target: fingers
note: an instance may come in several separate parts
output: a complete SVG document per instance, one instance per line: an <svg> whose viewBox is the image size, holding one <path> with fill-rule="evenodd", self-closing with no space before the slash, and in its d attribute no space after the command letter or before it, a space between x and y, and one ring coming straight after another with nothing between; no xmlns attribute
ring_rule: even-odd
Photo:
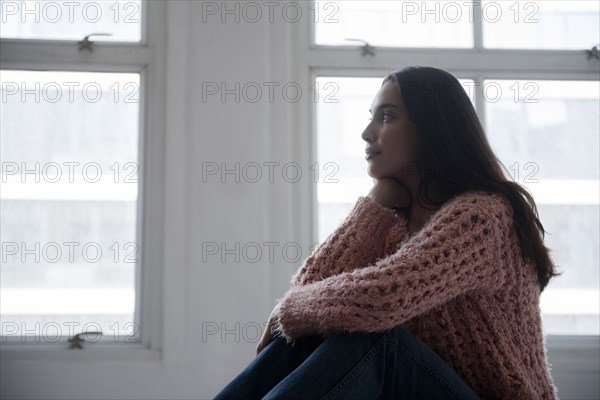
<svg viewBox="0 0 600 400"><path fill-rule="evenodd" d="M259 343L256 348L256 355L257 355L269 344L272 339L273 338L263 338Z"/></svg>
<svg viewBox="0 0 600 400"><path fill-rule="evenodd" d="M265 346L265 342L264 338L261 338L260 342L259 340L259 343L256 348L256 354L258 355L262 350Z"/></svg>
<svg viewBox="0 0 600 400"><path fill-rule="evenodd" d="M264 331L258 344L256 348L256 354L258 355L262 350L265 347L273 340L275 336L273 332L273 326L277 317L278 312L280 304L279 302L272 311L268 321L266 330Z"/></svg>
<svg viewBox="0 0 600 400"><path fill-rule="evenodd" d="M266 345L268 345L273 338L273 336L269 330L267 329L263 334L256 348L256 354L258 355Z"/></svg>

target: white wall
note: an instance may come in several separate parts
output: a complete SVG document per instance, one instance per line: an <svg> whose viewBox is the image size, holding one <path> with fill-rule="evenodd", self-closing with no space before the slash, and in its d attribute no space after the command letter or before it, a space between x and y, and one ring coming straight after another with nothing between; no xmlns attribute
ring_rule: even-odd
<svg viewBox="0 0 600 400"><path fill-rule="evenodd" d="M28 361L26 356L1 360L2 398L90 398L201 399L210 398L251 361L255 354L256 342L244 340L244 334L253 335L252 325L264 323L275 301L289 286L289 278L299 264L287 262L278 253L276 263L260 262L221 263L215 256L206 264L201 261L202 242L225 242L230 246L252 242L296 242L306 251L309 247L309 216L313 197L307 179L293 185L278 178L272 185L263 179L258 183L222 183L213 177L202 183L202 162L279 162L296 161L308 173L309 149L305 137L309 133L308 106L304 103L285 102L278 96L273 104L264 99L255 103L229 101L222 103L213 96L203 103L202 82L233 83L298 82L304 89L309 72L298 68L294 52L299 26L277 19L273 24L264 19L256 23L222 23L215 17L203 23L201 2L176 1L167 4L166 119L164 132L165 180L164 215L164 274L150 278L159 281L164 293L155 300L162 304L160 356L138 357L138 361L114 360L108 355L99 360L89 359L84 351L54 359ZM598 398L597 372L586 375L566 373L556 377L563 399ZM230 332L222 342L220 335L203 336L202 330L222 323L238 334L240 341Z"/></svg>

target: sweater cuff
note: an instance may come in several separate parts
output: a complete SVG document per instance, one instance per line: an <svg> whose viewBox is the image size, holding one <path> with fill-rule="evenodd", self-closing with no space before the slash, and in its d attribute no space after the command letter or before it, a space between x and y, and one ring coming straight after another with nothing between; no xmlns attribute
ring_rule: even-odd
<svg viewBox="0 0 600 400"><path fill-rule="evenodd" d="M296 288L291 288L281 301L279 311L276 319L274 319L274 323L273 330L276 336L280 336L285 339L287 343L294 343L297 338L311 333L311 329L303 320L302 316L297 312L307 306L301 301L301 295Z"/></svg>

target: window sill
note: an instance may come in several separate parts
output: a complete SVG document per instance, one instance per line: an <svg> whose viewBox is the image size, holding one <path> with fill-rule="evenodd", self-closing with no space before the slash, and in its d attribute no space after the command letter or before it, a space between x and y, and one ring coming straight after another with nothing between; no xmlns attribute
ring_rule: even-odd
<svg viewBox="0 0 600 400"><path fill-rule="evenodd" d="M146 345L142 344L86 344L87 347L83 349L72 349L62 342L57 344L2 344L0 351L0 356L3 362L42 361L46 360L59 362L62 361L70 362L77 361L113 361L136 362L161 362L161 350L151 349Z"/></svg>
<svg viewBox="0 0 600 400"><path fill-rule="evenodd" d="M600 336L560 336L546 336L546 344L549 361L553 370L568 373L576 372L597 373L600 369L598 362L600 355Z"/></svg>

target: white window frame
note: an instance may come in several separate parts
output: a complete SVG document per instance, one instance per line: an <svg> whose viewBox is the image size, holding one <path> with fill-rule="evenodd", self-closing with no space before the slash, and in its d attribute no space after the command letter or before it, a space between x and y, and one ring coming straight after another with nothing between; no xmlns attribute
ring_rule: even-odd
<svg viewBox="0 0 600 400"><path fill-rule="evenodd" d="M587 58L586 49L573 50L492 49L483 47L482 15L480 11L481 1L473 1L473 22L474 48L437 48L375 47L375 56L362 56L361 46L328 46L315 44L315 23L308 17L305 26L294 27L298 51L295 75L305 87L309 87L320 76L359 77L371 77L382 78L390 72L400 68L398 60L410 60L410 65L430 65L447 70L460 79L473 79L481 88L485 79L506 79L567 80L599 80L598 60ZM545 340L555 380L577 378L590 374L599 375L600 335L546 335ZM309 166L317 162L316 105L313 101L300 107L299 130L312 132L305 140L298 144L300 150ZM300 204L300 212L310 223L307 243L314 243L318 237L317 202L317 186L309 183L304 189L305 205ZM475 92L475 108L483 126L485 126L485 101ZM314 1L309 4L315 6Z"/></svg>
<svg viewBox="0 0 600 400"><path fill-rule="evenodd" d="M123 335L115 342L83 342L85 352L74 351L63 341L52 343L22 343L20 338L3 337L0 355L5 362L50 359L59 361L98 360L159 361L161 357L162 323L162 280L155 278L162 274L164 254L163 226L165 182L164 128L165 120L165 71L166 49L165 43L166 21L166 4L161 1L144 1L141 8L141 42L125 42L95 41L92 51L78 51L78 40L0 39L1 51L0 69L11 70L106 72L140 73L140 97L138 159L139 170L136 239L140 249L140 256L135 268L135 302L134 321L138 329L137 342L125 344Z"/></svg>

